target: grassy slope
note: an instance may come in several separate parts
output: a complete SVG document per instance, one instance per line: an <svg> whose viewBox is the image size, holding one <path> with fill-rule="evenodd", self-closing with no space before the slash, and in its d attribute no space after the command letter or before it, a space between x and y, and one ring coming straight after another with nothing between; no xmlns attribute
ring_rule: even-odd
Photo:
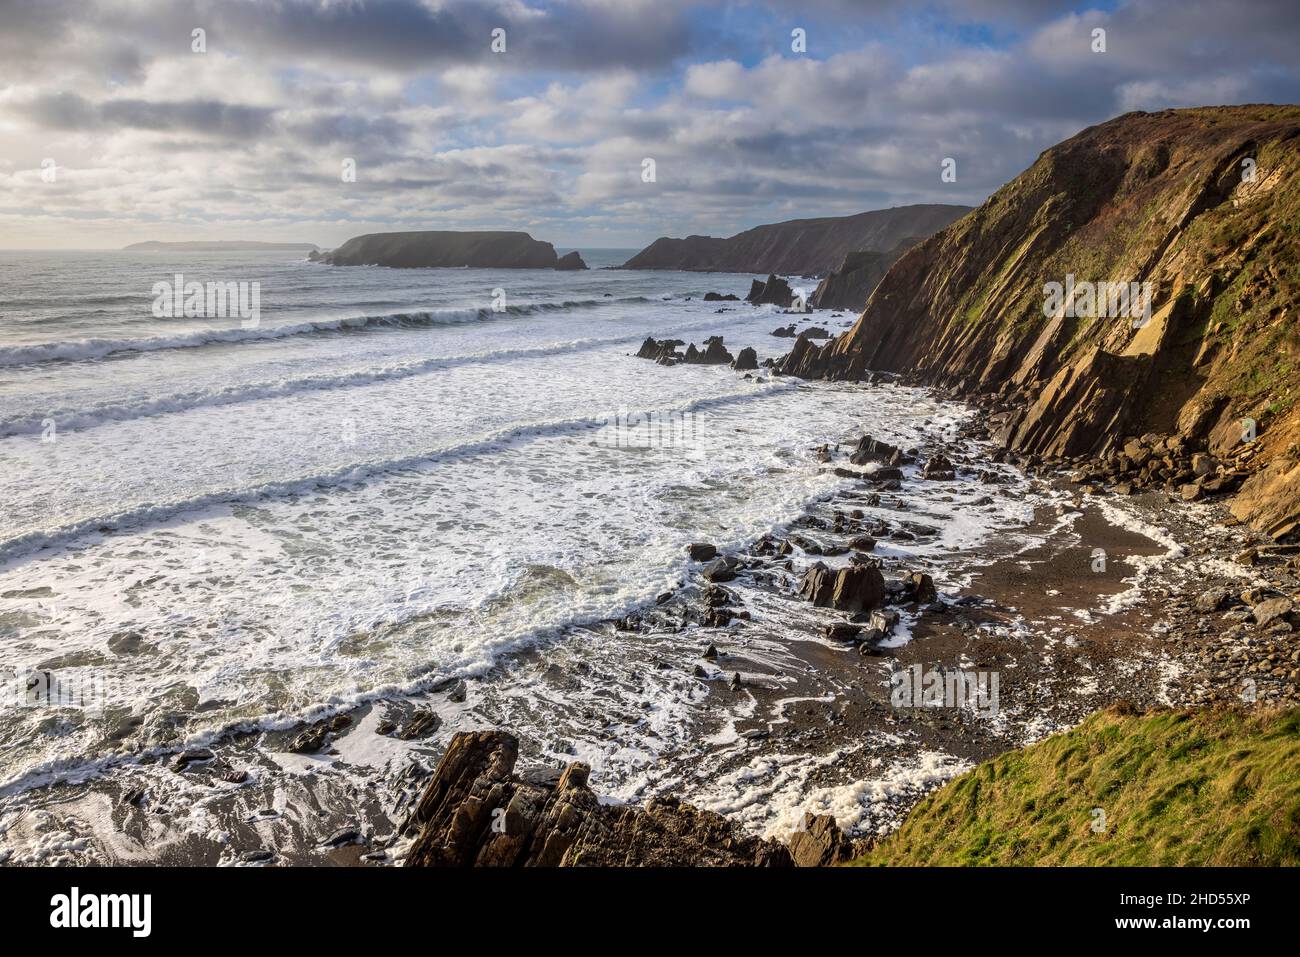
<svg viewBox="0 0 1300 957"><path fill-rule="evenodd" d="M1300 709L1247 712L1227 709L1165 711L1136 716L1114 708L1093 714L1080 727L991 760L932 794L909 815L902 828L854 863L860 865L1300 865ZM1105 810L1107 829L1094 834L1094 807Z"/></svg>

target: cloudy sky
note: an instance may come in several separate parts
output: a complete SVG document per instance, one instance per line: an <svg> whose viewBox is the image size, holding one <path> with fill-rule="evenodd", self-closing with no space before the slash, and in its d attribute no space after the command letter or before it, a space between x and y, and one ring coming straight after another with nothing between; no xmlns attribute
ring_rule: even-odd
<svg viewBox="0 0 1300 957"><path fill-rule="evenodd" d="M335 244L360 232L420 228L519 228L563 247L639 247L659 235L730 234L758 223L921 202L978 203L1050 145L1093 123L1127 111L1210 104L1300 101L1300 6L1293 0L1138 0L1085 4L1036 0L820 0L696 3L685 0L99 0L0 0L0 248L109 247L146 239L254 239ZM956 159L956 182L940 181L943 158ZM1092 51L1096 28L1105 29L1105 53ZM654 159L655 182L643 181L644 159ZM504 30L504 53L492 50L496 30ZM348 159L355 161L355 183L342 175ZM195 52L194 30L202 29L205 52Z"/></svg>

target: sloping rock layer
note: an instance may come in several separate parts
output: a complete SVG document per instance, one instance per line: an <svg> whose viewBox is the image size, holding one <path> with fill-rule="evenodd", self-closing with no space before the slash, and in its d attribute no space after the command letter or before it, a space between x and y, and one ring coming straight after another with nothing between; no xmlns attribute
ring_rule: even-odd
<svg viewBox="0 0 1300 957"><path fill-rule="evenodd" d="M852 330L822 347L801 338L779 371L809 377L861 379L871 371L893 372L987 402L1000 411L996 436L1013 452L1045 458L1117 457L1128 438L1151 433L1179 437L1187 448L1231 460L1234 469L1265 470L1245 483L1237 500L1238 516L1279 537L1294 534L1300 523L1300 416L1300 328L1296 315L1300 274L1300 107L1258 105L1127 114L1083 132L1051 149L970 215L908 250L887 272ZM1100 282L1150 285L1150 310L1125 309L1123 299L1092 293ZM1069 299L1049 296L1053 282L1073 291Z"/></svg>

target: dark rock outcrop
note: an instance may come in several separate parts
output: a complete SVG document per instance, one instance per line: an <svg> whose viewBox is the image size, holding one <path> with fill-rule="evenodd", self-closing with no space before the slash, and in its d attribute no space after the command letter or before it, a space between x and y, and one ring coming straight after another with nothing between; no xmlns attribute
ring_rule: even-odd
<svg viewBox="0 0 1300 957"><path fill-rule="evenodd" d="M525 232L490 231L414 231L368 234L351 238L334 250L308 256L314 261L340 266L373 265L402 268L441 267L586 269L577 252L568 253L561 261L550 243L535 240Z"/></svg>
<svg viewBox="0 0 1300 957"><path fill-rule="evenodd" d="M853 859L856 851L854 843L841 830L833 816L806 813L803 823L803 829L794 833L790 838L789 847L795 866L800 867L832 866Z"/></svg>
<svg viewBox="0 0 1300 957"><path fill-rule="evenodd" d="M732 362L734 358L723 344L723 336L714 336L705 340L703 351L696 350L693 342L687 349L685 361L692 364L727 364Z"/></svg>
<svg viewBox="0 0 1300 957"><path fill-rule="evenodd" d="M882 441L874 439L868 435L863 435L848 458L852 464L861 466L873 462L890 462L901 453L898 448Z"/></svg>
<svg viewBox="0 0 1300 957"><path fill-rule="evenodd" d="M794 302L795 296L787 281L773 274L765 281L754 279L750 291L745 300L755 305L762 304L771 304L786 308L790 308Z"/></svg>
<svg viewBox="0 0 1300 957"><path fill-rule="evenodd" d="M802 597L816 605L851 612L869 611L880 605L885 595L885 583L879 568L875 564L853 565L835 571L819 561L808 568L800 582L799 592Z"/></svg>
<svg viewBox="0 0 1300 957"><path fill-rule="evenodd" d="M648 336L636 354L638 358L648 359L666 365L671 365L685 361L685 355L677 350L683 344L682 340L658 340Z"/></svg>
<svg viewBox="0 0 1300 957"><path fill-rule="evenodd" d="M416 837L406 858L406 866L791 866L791 857L784 845L744 835L737 826L716 813L699 810L670 798L655 798L642 807L601 804L588 783L589 767L575 761L560 774L517 774L518 740L501 730L456 733L426 789L400 830ZM803 852L811 860L813 850Z"/></svg>
<svg viewBox="0 0 1300 957"><path fill-rule="evenodd" d="M706 292L702 299L707 302L718 301L739 301L739 297L734 294L721 294L714 292Z"/></svg>
<svg viewBox="0 0 1300 957"><path fill-rule="evenodd" d="M807 219L758 226L726 239L694 235L684 239L660 238L626 262L623 268L825 276L841 264L849 253L858 250L891 250L907 237L928 236L969 212L969 207L942 205L913 205L866 212L850 216Z"/></svg>
<svg viewBox="0 0 1300 957"><path fill-rule="evenodd" d="M915 244L923 240L925 236L911 236L904 239L888 251L858 250L848 254L838 268L820 281L809 301L810 306L815 309L843 309L860 312L893 263Z"/></svg>
<svg viewBox="0 0 1300 957"><path fill-rule="evenodd" d="M755 349L752 347L746 347L741 349L735 360L731 366L738 371L744 371L757 370L759 366Z"/></svg>
<svg viewBox="0 0 1300 957"><path fill-rule="evenodd" d="M568 253L557 259L554 268L558 270L566 271L587 270L588 266L582 259L579 253L575 250Z"/></svg>

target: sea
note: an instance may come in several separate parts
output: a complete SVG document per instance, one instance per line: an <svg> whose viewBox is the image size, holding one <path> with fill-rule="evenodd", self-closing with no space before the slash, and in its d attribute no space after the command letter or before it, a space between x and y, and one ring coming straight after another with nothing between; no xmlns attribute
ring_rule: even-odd
<svg viewBox="0 0 1300 957"><path fill-rule="evenodd" d="M590 271L328 267L291 252L0 252L0 655L7 692L0 714L0 835L43 789L99 781L235 734L274 732L378 702L399 702L465 678L474 684L442 726L511 726L556 761L588 760L609 792L630 800L654 790L668 759L698 740L697 713L708 690L688 674L661 668L645 637L598 627L649 606L689 576L688 543L734 549L782 527L847 482L817 460L814 449L864 434L906 444L922 427L953 436L967 412L917 389L806 382L722 366L663 366L634 356L646 336L754 347L760 360L781 356L792 342L770 334L796 317L741 301L704 301L707 292L745 296L753 275L618 270L632 250L582 250ZM939 551L973 547L1017 509L975 510L947 503ZM175 291L195 283L233 284L228 299L179 309ZM803 322L842 332L856 316L821 312ZM545 681L539 675L559 662L582 680ZM392 758L352 754L358 765Z"/></svg>

